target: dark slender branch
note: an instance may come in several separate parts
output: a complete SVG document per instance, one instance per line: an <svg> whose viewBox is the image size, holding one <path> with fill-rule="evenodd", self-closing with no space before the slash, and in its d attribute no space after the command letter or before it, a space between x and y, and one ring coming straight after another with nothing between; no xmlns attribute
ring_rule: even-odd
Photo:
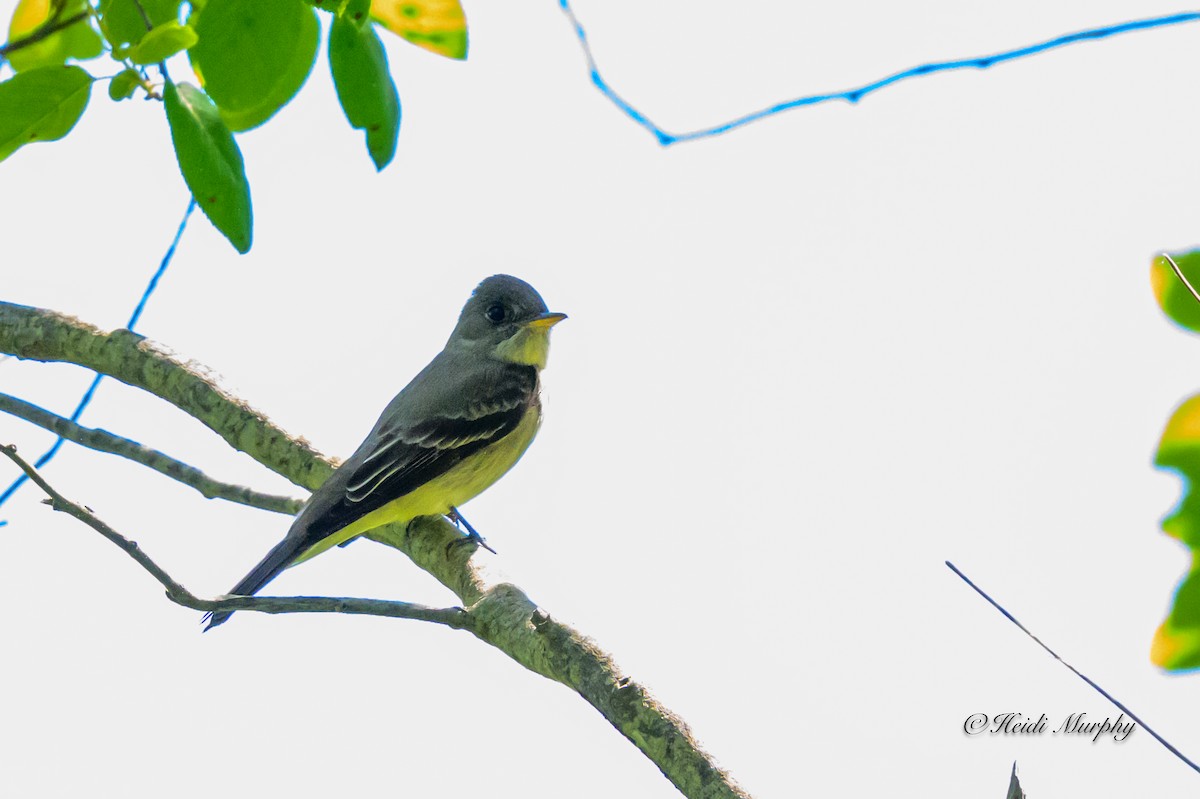
<svg viewBox="0 0 1200 799"><path fill-rule="evenodd" d="M60 31L86 19L89 15L89 11L83 11L63 19L56 21L52 19L24 38L0 46L0 61L12 53L37 43Z"/></svg>
<svg viewBox="0 0 1200 799"><path fill-rule="evenodd" d="M198 469L152 448L101 429L89 428L20 399L0 392L0 411L8 413L52 432L65 439L97 451L113 454L132 460L193 488L207 498L218 498L245 505L288 515L295 515L303 505L303 500L256 491L248 487L216 480Z"/></svg>
<svg viewBox="0 0 1200 799"><path fill-rule="evenodd" d="M121 535L86 508L67 499L44 480L35 468L18 455L13 445L0 445L0 452L12 460L49 498L48 503L54 510L64 512L83 522L123 550L164 587L169 599L179 605L200 611L249 610L272 614L293 613L335 613L358 614L426 621L460 629L471 629L472 616L462 608L434 608L407 602L352 598L308 597L245 597L235 596L210 600L194 595L141 550L137 543Z"/></svg>
<svg viewBox="0 0 1200 799"><path fill-rule="evenodd" d="M149 16L140 0L131 0L139 13L142 19L147 31L153 30L153 25Z"/></svg>
<svg viewBox="0 0 1200 799"><path fill-rule="evenodd" d="M1125 705L1092 680L1073 667L1023 625L1008 611L973 582L966 575L950 562L946 560L945 565L1017 627L1049 654L1143 728L1162 745L1192 769L1200 773L1200 767L1160 735L1144 721Z"/></svg>

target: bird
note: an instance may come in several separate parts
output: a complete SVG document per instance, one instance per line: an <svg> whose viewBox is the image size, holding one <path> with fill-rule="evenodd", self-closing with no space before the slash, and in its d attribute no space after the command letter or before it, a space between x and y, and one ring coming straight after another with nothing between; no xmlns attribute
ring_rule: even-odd
<svg viewBox="0 0 1200 799"><path fill-rule="evenodd" d="M540 372L547 364L550 330L567 315L550 311L536 290L520 278L498 274L484 279L470 295L444 348L389 403L361 445L307 500L284 537L228 594L250 597L284 570L378 526L394 522L407 523L418 517L444 515L460 521L457 508L495 483L516 464L532 442L541 423ZM217 611L205 616L208 631L228 620L234 611ZM465 541L484 542L469 524Z"/></svg>

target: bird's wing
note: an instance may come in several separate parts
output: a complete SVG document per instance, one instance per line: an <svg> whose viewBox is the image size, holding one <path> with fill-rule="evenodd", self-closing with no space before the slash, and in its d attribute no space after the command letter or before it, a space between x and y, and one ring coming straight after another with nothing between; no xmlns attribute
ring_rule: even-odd
<svg viewBox="0 0 1200 799"><path fill-rule="evenodd" d="M391 404L361 447L314 493L286 536L230 593L251 596L312 547L367 514L403 496L444 473L470 455L510 434L520 423L528 408L537 402L538 384L536 369L510 366L484 375L458 374L459 379L434 386L410 384L418 393L402 393ZM211 613L208 630L226 621L233 611Z"/></svg>
<svg viewBox="0 0 1200 799"><path fill-rule="evenodd" d="M470 400L460 394L454 401L431 403L435 410L408 419L401 413L386 414L361 448L345 465L346 474L336 483L341 490L319 513L306 520L306 536L310 541L319 540L441 475L466 458L511 433L520 423L530 405L537 401L537 377L534 369L510 368L491 378L481 391L478 384L472 387Z"/></svg>

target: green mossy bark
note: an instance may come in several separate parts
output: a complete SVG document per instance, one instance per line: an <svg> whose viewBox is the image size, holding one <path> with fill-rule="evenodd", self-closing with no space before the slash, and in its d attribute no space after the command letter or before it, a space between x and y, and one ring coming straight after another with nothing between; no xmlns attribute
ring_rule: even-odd
<svg viewBox="0 0 1200 799"><path fill-rule="evenodd" d="M160 345L125 329L107 332L69 316L56 312L0 302L0 352L31 360L72 363L89 368L164 399L207 426L234 447L301 487L313 490L331 474L333 466L304 439L291 436L258 411L221 388L202 366L183 360Z"/></svg>

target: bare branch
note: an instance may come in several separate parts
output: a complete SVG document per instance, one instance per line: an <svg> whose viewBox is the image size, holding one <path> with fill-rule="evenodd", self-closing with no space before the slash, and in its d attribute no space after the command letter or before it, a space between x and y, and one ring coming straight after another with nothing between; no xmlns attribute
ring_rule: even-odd
<svg viewBox="0 0 1200 799"><path fill-rule="evenodd" d="M50 431L65 439L97 451L117 455L132 460L193 488L207 498L218 498L245 505L288 515L295 515L303 505L303 500L255 491L249 487L218 481L196 468L154 449L102 429L88 428L33 404L0 392L0 410Z"/></svg>
<svg viewBox="0 0 1200 799"><path fill-rule="evenodd" d="M578 693L639 749L690 799L747 799L748 795L701 747L687 725L658 702L647 689L620 672L610 655L581 633L551 617L514 584L489 579L471 558L470 548L446 546L461 535L444 519L424 516L407 526L389 525L368 532L367 537L398 549L455 593L472 618L470 632L534 672L561 683ZM218 386L202 366L182 360L155 343L127 331L105 332L60 313L0 302L0 351L22 358L77 363L153 393L195 417L235 447L298 485L314 490L335 468L304 439L292 437L238 398Z"/></svg>
<svg viewBox="0 0 1200 799"><path fill-rule="evenodd" d="M166 589L167 597L179 605L200 611L235 610L249 610L272 614L295 613L347 613L427 621L459 629L470 629L472 620L469 613L461 608L434 608L412 603L370 599L314 597L251 597L233 596L209 601L194 595L143 552L137 543L121 535L85 507L67 499L44 480L35 468L18 455L13 445L0 445L0 452L12 460L49 498L48 503L54 510L64 512L83 522L123 550L157 580Z"/></svg>

